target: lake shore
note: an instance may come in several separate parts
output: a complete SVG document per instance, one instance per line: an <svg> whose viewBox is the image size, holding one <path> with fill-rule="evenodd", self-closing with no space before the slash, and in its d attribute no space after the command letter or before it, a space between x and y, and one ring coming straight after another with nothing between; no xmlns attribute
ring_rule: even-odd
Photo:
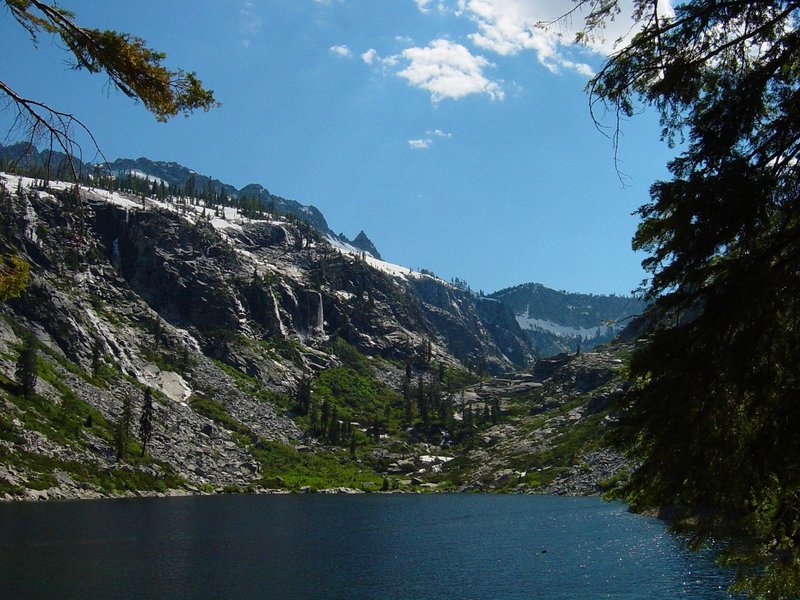
<svg viewBox="0 0 800 600"><path fill-rule="evenodd" d="M574 466L569 473L544 486L532 488L523 484L513 487L502 488L466 486L456 489L437 489L437 485L412 479L404 480L405 485L397 489L385 490L373 489L369 490L345 486L338 486L316 489L309 486L304 486L294 490L283 487L200 485L188 483L180 487L167 488L162 490L133 490L121 492L110 492L98 489L90 484L76 482L66 472L56 469L53 476L58 485L43 489L26 488L15 494L7 492L0 494L0 502L31 502L89 500L120 498L207 496L230 494L306 494L310 493L329 494L398 493L438 493L442 492L493 493L548 495L570 497L600 496L607 488L600 483L622 470L627 464L622 457L613 453L598 451L587 454L582 464ZM0 465L0 477L14 482L14 474L6 466ZM518 475L509 470L510 475Z"/></svg>

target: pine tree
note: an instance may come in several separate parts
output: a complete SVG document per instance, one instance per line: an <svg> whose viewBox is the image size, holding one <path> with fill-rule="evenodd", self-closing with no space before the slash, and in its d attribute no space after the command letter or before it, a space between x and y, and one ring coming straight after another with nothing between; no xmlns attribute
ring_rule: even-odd
<svg viewBox="0 0 800 600"><path fill-rule="evenodd" d="M37 368L37 356L36 337L29 332L23 336L23 344L18 357L15 374L22 395L26 398L30 398L35 392L35 388L38 377Z"/></svg>
<svg viewBox="0 0 800 600"><path fill-rule="evenodd" d="M321 435L320 416L320 412L317 403L312 400L310 404L309 413L309 430L312 435L317 436Z"/></svg>
<svg viewBox="0 0 800 600"><path fill-rule="evenodd" d="M452 396L446 393L444 394L440 394L440 398L437 409L440 423L447 428L451 427L452 415Z"/></svg>
<svg viewBox="0 0 800 600"><path fill-rule="evenodd" d="M430 424L430 407L424 384L424 380L421 373L418 378L417 395L417 406L419 414L426 427Z"/></svg>
<svg viewBox="0 0 800 600"><path fill-rule="evenodd" d="M299 414L304 416L308 414L310 406L311 399L312 381L310 377L304 374L299 383L295 394L295 398Z"/></svg>
<svg viewBox="0 0 800 600"><path fill-rule="evenodd" d="M116 460L123 461L127 453L129 442L132 423L132 402L130 396L125 396L123 399L122 411L115 425L115 442Z"/></svg>
<svg viewBox="0 0 800 600"><path fill-rule="evenodd" d="M410 363L406 363L406 372L403 382L403 384L404 421L407 427L413 425L414 415L414 403L412 391L411 372L411 367Z"/></svg>
<svg viewBox="0 0 800 600"><path fill-rule="evenodd" d="M141 457L145 455L146 449L150 442L153 431L153 418L154 412L152 391L149 387L145 387L143 406L139 422L139 435L141 443Z"/></svg>
<svg viewBox="0 0 800 600"><path fill-rule="evenodd" d="M494 426L500 423L501 414L500 407L500 401L498 397L493 397L491 405L491 421Z"/></svg>
<svg viewBox="0 0 800 600"><path fill-rule="evenodd" d="M329 443L336 445L340 443L341 425L338 416L338 411L336 406L332 406L328 427L327 436Z"/></svg>
<svg viewBox="0 0 800 600"><path fill-rule="evenodd" d="M666 140L687 140L669 166L670 177L651 186L650 201L637 211L642 220L634 238L634 248L649 253L642 265L650 272L645 330L629 365L637 384L618 407L622 416L613 438L639 466L621 492L637 509L658 510L665 507L692 524L697 540L715 538L725 557L738 567L738 584L754 597L800 598L800 412L797 395L800 384L800 241L800 159L800 65L799 2L786 0L729 2L714 0L686 0L668 14L655 2L636 0L639 34L611 57L589 84L592 105L604 105L623 122L642 108L639 102L657 108ZM590 12L586 34L612 17L619 2L579 0Z"/></svg>
<svg viewBox="0 0 800 600"><path fill-rule="evenodd" d="M320 425L320 436L323 436L327 434L330 423L331 417L331 407L327 399L323 401L321 410Z"/></svg>
<svg viewBox="0 0 800 600"><path fill-rule="evenodd" d="M475 429L475 425L473 409L471 403L462 411L462 426L461 437L466 440L467 447L471 447Z"/></svg>

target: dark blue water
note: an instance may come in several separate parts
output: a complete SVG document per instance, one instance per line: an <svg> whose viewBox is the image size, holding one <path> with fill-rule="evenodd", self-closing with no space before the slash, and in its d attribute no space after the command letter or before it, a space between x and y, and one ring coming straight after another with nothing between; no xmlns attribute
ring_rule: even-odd
<svg viewBox="0 0 800 600"><path fill-rule="evenodd" d="M228 496L0 505L0 598L359 598L391 599L445 598L626 599L725 599L730 576L716 568L710 557L691 554L658 521L627 513L623 504L607 504L595 498L469 495L263 496Z"/></svg>

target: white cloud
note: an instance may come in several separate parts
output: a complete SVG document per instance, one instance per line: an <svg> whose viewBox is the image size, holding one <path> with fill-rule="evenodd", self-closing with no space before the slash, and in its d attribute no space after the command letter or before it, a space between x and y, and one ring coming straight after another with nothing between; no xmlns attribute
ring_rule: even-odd
<svg viewBox="0 0 800 600"><path fill-rule="evenodd" d="M504 55L515 54L526 50L535 52L540 63L553 73L563 69L575 71L588 77L593 76L593 70L587 63L574 59L577 54L605 57L629 41L635 32L633 26L634 0L620 0L621 13L606 23L606 27L602 34L586 41L585 45L576 44L575 35L583 26L586 13L577 12L565 18L561 18L571 7L562 0L458 0L458 13L470 17L476 24L479 30L469 36L476 46ZM673 15L670 0L665 0L658 5L662 15Z"/></svg>
<svg viewBox="0 0 800 600"><path fill-rule="evenodd" d="M371 48L365 52L361 54L361 58L364 62L368 64L372 64L378 59L379 59L377 51L373 48Z"/></svg>
<svg viewBox="0 0 800 600"><path fill-rule="evenodd" d="M568 69L573 69L578 72L578 73L590 78L594 76L594 70L588 65L584 63L575 63L569 60L565 60L560 64L564 67Z"/></svg>
<svg viewBox="0 0 800 600"><path fill-rule="evenodd" d="M431 0L415 0L416 3L420 11L424 13L430 12L430 9L428 5L430 4Z"/></svg>
<svg viewBox="0 0 800 600"><path fill-rule="evenodd" d="M410 85L430 91L433 102L438 102L444 99L457 99L473 94L486 94L494 100L503 100L504 93L499 83L486 78L483 73L484 69L493 65L483 57L474 55L464 46L445 39L437 39L424 48L414 47L403 50L400 55L383 59L384 64L390 61L404 60L408 62L408 66L396 74L406 79Z"/></svg>
<svg viewBox="0 0 800 600"><path fill-rule="evenodd" d="M352 56L352 53L350 49L347 45L336 45L329 48L330 52L337 55L341 57L348 58Z"/></svg>
<svg viewBox="0 0 800 600"><path fill-rule="evenodd" d="M571 27L573 20L557 20L565 11L564 0L538 0L534 2L527 0L459 0L459 8L477 24L478 31L468 36L476 46L506 56L529 50L535 52L540 63L554 74L566 68L590 77L593 73L591 67L584 62L575 61L570 57L578 50L574 43L575 32ZM589 50L598 52L611 49L598 41L589 46ZM549 26L542 27L546 23L553 23ZM579 21L579 16L573 18Z"/></svg>
<svg viewBox="0 0 800 600"><path fill-rule="evenodd" d="M431 148L436 142L435 138L445 139L449 139L453 137L452 133L446 132L440 129L434 129L425 131L425 137L421 138L408 140L408 143L411 149L416 150L426 150Z"/></svg>
<svg viewBox="0 0 800 600"><path fill-rule="evenodd" d="M476 28L467 37L478 49L504 56L533 52L541 64L552 73L571 71L588 78L595 74L591 63L605 57L634 35L632 15L635 0L620 0L621 14L607 23L603 34L577 45L575 33L583 27L586 14L577 12L568 17L561 18L572 6L562 0L452 0L448 3L438 0L413 0L422 13L441 12L471 20ZM410 85L427 90L434 102L450 99L457 99L474 94L485 94L494 100L503 100L506 94L504 87L514 85L487 75L488 69L495 67L487 58L454 41L442 37L431 42L426 47L408 47L400 53L381 58L373 47L360 56L369 65L382 67L385 74L393 73L407 80ZM658 4L663 15L672 14L671 0L664 0ZM411 45L410 39L396 37L396 41Z"/></svg>
<svg viewBox="0 0 800 600"><path fill-rule="evenodd" d="M382 58L374 48L371 48L360 55L361 59L368 65L380 65L386 68L396 65L400 57L399 55L394 55Z"/></svg>
<svg viewBox="0 0 800 600"><path fill-rule="evenodd" d="M588 78L593 76L592 59L604 58L631 39L635 32L633 25L634 0L620 0L621 13L607 23L602 33L579 44L575 41L576 32L583 27L586 14L578 11L567 17L562 17L572 6L562 0L453 0L449 3L439 0L413 0L422 13L440 12L470 19L477 29L467 37L478 48L504 56L533 51L541 64L552 73L572 71ZM485 94L494 100L503 100L505 96L504 85L515 85L487 77L486 70L496 66L483 56L475 54L463 45L442 37L431 42L425 47L408 47L400 53L382 58L373 47L360 55L366 64L382 67L384 74L393 73L407 80L410 85L427 90L435 103L445 99L458 99L473 94ZM664 0L658 5L663 16L673 15L671 0ZM404 44L412 44L409 38L397 36L395 40ZM398 71L394 67L403 62L405 67Z"/></svg>
<svg viewBox="0 0 800 600"><path fill-rule="evenodd" d="M426 150L430 148L433 142L434 141L426 137L425 139L412 139L407 141L411 149L416 150Z"/></svg>
<svg viewBox="0 0 800 600"><path fill-rule="evenodd" d="M443 14L450 12L447 6L444 1L440 0L438 2L434 2L434 0L414 0L420 12L425 13L429 13L435 8L438 13Z"/></svg>
<svg viewBox="0 0 800 600"><path fill-rule="evenodd" d="M262 26L263 20L255 11L255 7L252 1L245 1L239 11L239 23L240 43L246 47L250 46L254 37L258 34Z"/></svg>

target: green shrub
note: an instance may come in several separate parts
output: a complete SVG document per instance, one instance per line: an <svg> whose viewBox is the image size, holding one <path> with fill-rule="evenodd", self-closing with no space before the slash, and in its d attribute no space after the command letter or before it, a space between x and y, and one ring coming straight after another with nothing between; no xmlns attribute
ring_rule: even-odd
<svg viewBox="0 0 800 600"><path fill-rule="evenodd" d="M267 487L279 477L283 480L286 488L297 491L302 487L308 486L316 490L326 488L343 486L347 487L360 488L364 485L376 486L381 484L383 478L374 472L364 468L349 459L345 452L327 454L300 452L292 447L277 441L260 441L256 444L250 445L248 449L261 466L262 486Z"/></svg>
<svg viewBox="0 0 800 600"><path fill-rule="evenodd" d="M248 427L231 417L224 405L220 402L206 397L200 394L195 394L189 398L189 403L193 410L219 424L230 431L234 432L247 436L252 436L252 432Z"/></svg>

